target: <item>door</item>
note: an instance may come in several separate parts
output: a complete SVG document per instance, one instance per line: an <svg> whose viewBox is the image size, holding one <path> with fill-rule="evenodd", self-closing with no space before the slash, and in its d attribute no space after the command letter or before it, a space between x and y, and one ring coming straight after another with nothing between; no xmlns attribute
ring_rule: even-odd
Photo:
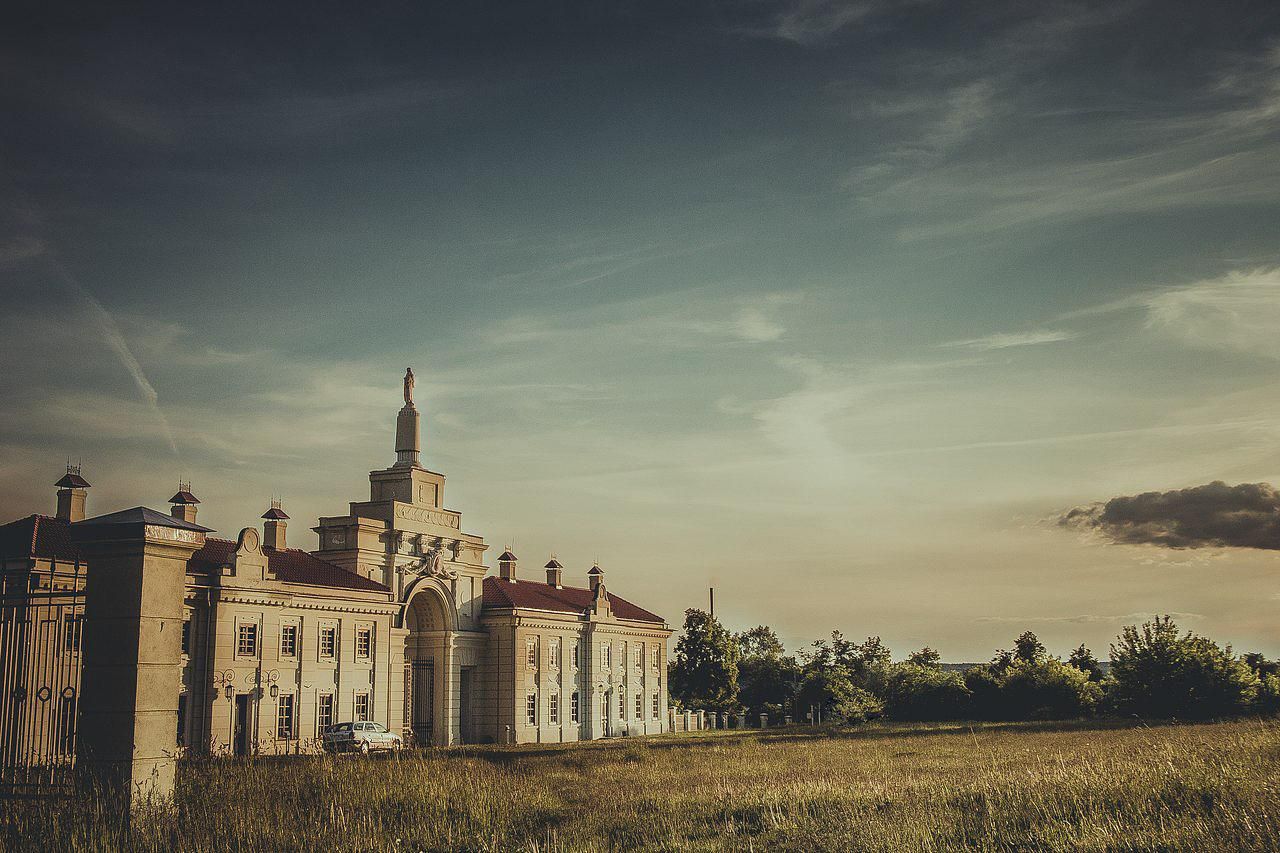
<svg viewBox="0 0 1280 853"><path fill-rule="evenodd" d="M234 755L246 757L249 753L249 720L250 696L246 694L239 694L235 698L233 748Z"/></svg>
<svg viewBox="0 0 1280 853"><path fill-rule="evenodd" d="M432 662L414 664L412 670L412 725L415 741L420 744L433 744L434 704L434 667Z"/></svg>
<svg viewBox="0 0 1280 853"><path fill-rule="evenodd" d="M603 692L601 710L602 732L602 737L611 737L610 716L612 690L607 690Z"/></svg>

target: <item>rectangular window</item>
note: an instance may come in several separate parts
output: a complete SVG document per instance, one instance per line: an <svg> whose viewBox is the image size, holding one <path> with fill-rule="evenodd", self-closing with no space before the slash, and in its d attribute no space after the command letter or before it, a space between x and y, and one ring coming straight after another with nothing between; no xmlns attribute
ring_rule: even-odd
<svg viewBox="0 0 1280 853"><path fill-rule="evenodd" d="M185 730L187 697L185 693L179 695L178 699L177 720L177 735L176 742L178 746L183 746L185 738Z"/></svg>
<svg viewBox="0 0 1280 853"><path fill-rule="evenodd" d="M245 656L252 657L257 655L257 624L250 622L239 623L237 638L237 656Z"/></svg>
<svg viewBox="0 0 1280 853"><path fill-rule="evenodd" d="M559 724L559 695L553 692L549 697L549 722L553 725Z"/></svg>
<svg viewBox="0 0 1280 853"><path fill-rule="evenodd" d="M335 626L329 625L319 627L318 653L320 658L331 659L336 658L337 646L337 630Z"/></svg>
<svg viewBox="0 0 1280 853"><path fill-rule="evenodd" d="M660 693L654 693L652 699L652 718L657 721L660 717Z"/></svg>
<svg viewBox="0 0 1280 853"><path fill-rule="evenodd" d="M372 652L372 627L358 627L356 630L356 658L359 660L370 660Z"/></svg>
<svg viewBox="0 0 1280 853"><path fill-rule="evenodd" d="M660 647L654 647L652 655L652 666L654 670L659 670L661 665L661 651Z"/></svg>
<svg viewBox="0 0 1280 853"><path fill-rule="evenodd" d="M297 656L297 640L298 628L296 624L283 624L281 627L279 656L282 658L292 658Z"/></svg>
<svg viewBox="0 0 1280 853"><path fill-rule="evenodd" d="M580 668L580 643L575 640L572 645L572 665L574 669Z"/></svg>
<svg viewBox="0 0 1280 853"><path fill-rule="evenodd" d="M642 668L642 647L638 644L633 648L632 657L632 665L634 669L639 670Z"/></svg>
<svg viewBox="0 0 1280 853"><path fill-rule="evenodd" d="M561 663L561 640L558 638L553 638L550 642L549 647L550 659L550 663L553 668L559 668Z"/></svg>
<svg viewBox="0 0 1280 853"><path fill-rule="evenodd" d="M190 655L191 626L191 619L184 619L181 638L181 653L185 655Z"/></svg>
<svg viewBox="0 0 1280 853"><path fill-rule="evenodd" d="M526 659L528 667L536 667L537 663L537 641L534 637L526 640Z"/></svg>
<svg viewBox="0 0 1280 853"><path fill-rule="evenodd" d="M641 692L637 691L635 698L635 719L639 720L643 720L643 695Z"/></svg>
<svg viewBox="0 0 1280 853"><path fill-rule="evenodd" d="M526 720L528 725L537 725L537 694L534 692L529 692L526 697Z"/></svg>
<svg viewBox="0 0 1280 853"><path fill-rule="evenodd" d="M295 738L294 722L295 698L293 694L282 694L278 696L276 737L280 739L291 740Z"/></svg>
<svg viewBox="0 0 1280 853"><path fill-rule="evenodd" d="M356 721L368 721L371 715L370 696L368 693L363 692L355 694L354 711L354 716Z"/></svg>
<svg viewBox="0 0 1280 853"><path fill-rule="evenodd" d="M72 654L78 654L81 647L83 621L84 617L81 613L66 614L64 628L64 647L66 652Z"/></svg>
<svg viewBox="0 0 1280 853"><path fill-rule="evenodd" d="M626 693L625 688L619 688L618 693L618 712L619 718L625 720L626 718Z"/></svg>
<svg viewBox="0 0 1280 853"><path fill-rule="evenodd" d="M323 735L326 730L333 725L334 697L332 693L323 693L318 695L317 700L317 735Z"/></svg>
<svg viewBox="0 0 1280 853"><path fill-rule="evenodd" d="M572 723L578 723L580 719L579 693L575 691L571 694L570 719Z"/></svg>
<svg viewBox="0 0 1280 853"><path fill-rule="evenodd" d="M606 642L601 649L601 659L603 667L608 668L611 666L612 656L612 649L611 644Z"/></svg>

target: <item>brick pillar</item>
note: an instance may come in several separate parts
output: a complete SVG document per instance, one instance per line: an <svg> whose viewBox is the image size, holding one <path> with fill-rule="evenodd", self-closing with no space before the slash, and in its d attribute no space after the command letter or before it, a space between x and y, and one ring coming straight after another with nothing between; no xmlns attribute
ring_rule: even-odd
<svg viewBox="0 0 1280 853"><path fill-rule="evenodd" d="M134 806L148 802L158 805L173 798L178 700L181 683L181 641L186 568L190 556L203 545L206 529L140 508L73 524L72 534L87 562L81 712L77 735L77 766L103 784L129 796Z"/></svg>

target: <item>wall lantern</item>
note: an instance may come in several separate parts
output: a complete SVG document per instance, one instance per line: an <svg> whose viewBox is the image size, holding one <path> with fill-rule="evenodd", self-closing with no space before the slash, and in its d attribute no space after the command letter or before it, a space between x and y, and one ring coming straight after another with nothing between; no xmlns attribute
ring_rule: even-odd
<svg viewBox="0 0 1280 853"><path fill-rule="evenodd" d="M224 694L229 701L234 697L235 691L235 687L231 684L226 684L224 688Z"/></svg>
<svg viewBox="0 0 1280 853"><path fill-rule="evenodd" d="M279 693L279 688L278 684L270 684L270 696L274 699L278 697Z"/></svg>

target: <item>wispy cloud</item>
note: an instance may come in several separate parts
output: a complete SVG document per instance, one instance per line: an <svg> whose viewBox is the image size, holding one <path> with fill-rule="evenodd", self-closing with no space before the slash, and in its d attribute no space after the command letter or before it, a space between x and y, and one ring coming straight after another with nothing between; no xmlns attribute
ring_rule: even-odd
<svg viewBox="0 0 1280 853"><path fill-rule="evenodd" d="M937 346L984 351L1000 350L1008 348L1037 345L1074 340L1080 336L1078 332L1063 330L1037 330L1028 332L1014 333L998 333L979 338L953 341L942 343Z"/></svg>
<svg viewBox="0 0 1280 853"><path fill-rule="evenodd" d="M1195 347L1240 351L1280 359L1280 268L1230 272L1219 278L1148 294L1143 301L1147 314L1147 328L1171 335Z"/></svg>
<svg viewBox="0 0 1280 853"><path fill-rule="evenodd" d="M987 616L977 617L974 621L980 623L1013 624L1028 626L1047 624L1076 624L1119 623L1137 624L1153 620L1157 614L1135 612L1124 614L1084 614L1068 616ZM1167 615L1179 621L1199 621L1207 618L1202 614L1187 612L1174 612L1166 613L1162 611L1159 615Z"/></svg>

